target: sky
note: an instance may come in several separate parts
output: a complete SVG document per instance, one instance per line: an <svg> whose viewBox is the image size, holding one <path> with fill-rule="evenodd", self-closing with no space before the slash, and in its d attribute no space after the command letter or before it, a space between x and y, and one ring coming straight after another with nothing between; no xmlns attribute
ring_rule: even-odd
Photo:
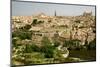
<svg viewBox="0 0 100 67"><path fill-rule="evenodd" d="M43 13L47 15L48 16L54 16L56 10L57 17L58 16L73 16L82 15L84 11L92 11L94 16L95 14L95 6L88 6L84 5L86 6L78 5L64 4L58 4L46 3L42 3L30 2L26 2L12 1L12 16L26 16L37 15L41 13Z"/></svg>

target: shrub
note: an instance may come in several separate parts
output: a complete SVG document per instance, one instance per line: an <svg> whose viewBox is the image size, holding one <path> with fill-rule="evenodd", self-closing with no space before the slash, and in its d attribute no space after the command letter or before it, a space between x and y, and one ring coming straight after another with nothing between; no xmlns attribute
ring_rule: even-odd
<svg viewBox="0 0 100 67"><path fill-rule="evenodd" d="M12 33L12 37L18 37L23 40L24 39L31 39L32 35L32 33L27 31L16 31Z"/></svg>
<svg viewBox="0 0 100 67"><path fill-rule="evenodd" d="M37 19L33 19L32 25L34 25L39 24L45 22L40 20L39 22Z"/></svg>
<svg viewBox="0 0 100 67"><path fill-rule="evenodd" d="M33 51L38 52L40 52L41 48L39 48L36 44L32 44L31 46Z"/></svg>
<svg viewBox="0 0 100 67"><path fill-rule="evenodd" d="M31 25L26 25L25 27L24 25L24 30L29 30L31 27Z"/></svg>
<svg viewBox="0 0 100 67"><path fill-rule="evenodd" d="M41 48L41 52L45 53L45 57L48 58L52 58L54 54L54 46L52 46L50 41L47 37L43 37L42 41L41 42L42 47Z"/></svg>
<svg viewBox="0 0 100 67"><path fill-rule="evenodd" d="M27 44L25 50L26 53L39 52L41 52L41 48L39 47L34 43L30 44Z"/></svg>
<svg viewBox="0 0 100 67"><path fill-rule="evenodd" d="M75 48L79 49L81 44L80 45L80 40L65 40L63 44L64 47L68 47L70 49L77 49Z"/></svg>
<svg viewBox="0 0 100 67"><path fill-rule="evenodd" d="M17 39L14 39L13 37L12 41L13 47L14 47L18 46L16 44Z"/></svg>
<svg viewBox="0 0 100 67"><path fill-rule="evenodd" d="M94 39L94 40L90 42L87 46L88 51L89 50L94 49L96 49L96 39Z"/></svg>
<svg viewBox="0 0 100 67"><path fill-rule="evenodd" d="M48 22L51 22L51 20L48 20Z"/></svg>
<svg viewBox="0 0 100 67"><path fill-rule="evenodd" d="M38 23L43 23L45 21L38 21Z"/></svg>
<svg viewBox="0 0 100 67"><path fill-rule="evenodd" d="M41 48L41 52L43 52L44 53L46 58L52 58L54 54L54 47L49 45L48 46L44 46Z"/></svg>
<svg viewBox="0 0 100 67"><path fill-rule="evenodd" d="M33 47L29 44L24 45L26 46L25 51L25 53L32 53L33 52L32 48Z"/></svg>
<svg viewBox="0 0 100 67"><path fill-rule="evenodd" d="M54 47L58 47L60 44L60 42L56 41L54 43Z"/></svg>
<svg viewBox="0 0 100 67"><path fill-rule="evenodd" d="M80 23L80 20L75 20L76 23Z"/></svg>
<svg viewBox="0 0 100 67"><path fill-rule="evenodd" d="M44 36L41 41L41 44L42 46L51 45L51 43L49 39L47 38L49 37Z"/></svg>
<svg viewBox="0 0 100 67"><path fill-rule="evenodd" d="M33 19L32 24L33 25L37 24L37 19Z"/></svg>

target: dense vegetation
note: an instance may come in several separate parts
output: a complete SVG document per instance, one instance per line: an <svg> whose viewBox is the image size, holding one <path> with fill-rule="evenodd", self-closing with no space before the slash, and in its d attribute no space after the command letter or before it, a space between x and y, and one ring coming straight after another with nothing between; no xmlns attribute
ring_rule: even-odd
<svg viewBox="0 0 100 67"><path fill-rule="evenodd" d="M53 63L68 62L77 62L70 58L70 57L78 57L84 59L84 58L87 59L91 59L89 60L93 59L93 60L95 59L95 55L93 53L92 55L92 51L96 51L95 50L95 46L96 48L95 44L95 40L94 40L87 45L81 46L83 45L81 45L79 40L65 40L63 43L63 47L67 47L70 52L69 56L69 58L63 59L63 57L61 55L61 51L56 48L60 45L60 42L55 40L53 43L55 45L52 45L52 43L49 39L48 37L44 36L41 41L41 45L43 46L39 46L33 42L32 42L29 44L20 44L22 43L17 44L17 41L21 41L26 39L31 40L31 36L32 36L31 32L19 31L21 32L18 31L14 32L12 34L13 40L12 38L13 48L15 48L15 50L13 50L13 55L17 55L16 57L12 58L13 62L13 64L19 62L19 64L36 64L49 63ZM91 51L91 52L88 50L93 50ZM18 38L15 38L16 37ZM87 54L84 54L85 53ZM90 57L91 56L93 57Z"/></svg>

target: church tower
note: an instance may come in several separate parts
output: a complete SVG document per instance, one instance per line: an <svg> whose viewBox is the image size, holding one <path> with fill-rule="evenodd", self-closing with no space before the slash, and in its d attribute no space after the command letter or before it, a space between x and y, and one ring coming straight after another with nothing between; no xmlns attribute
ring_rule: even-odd
<svg viewBox="0 0 100 67"><path fill-rule="evenodd" d="M53 16L58 16L56 14L56 10L55 12L55 15Z"/></svg>

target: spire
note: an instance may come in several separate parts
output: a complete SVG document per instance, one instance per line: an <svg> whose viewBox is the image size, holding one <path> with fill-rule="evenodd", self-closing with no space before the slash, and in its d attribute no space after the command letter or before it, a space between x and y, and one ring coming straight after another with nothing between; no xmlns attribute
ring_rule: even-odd
<svg viewBox="0 0 100 67"><path fill-rule="evenodd" d="M56 10L55 12L55 17L56 15Z"/></svg>

